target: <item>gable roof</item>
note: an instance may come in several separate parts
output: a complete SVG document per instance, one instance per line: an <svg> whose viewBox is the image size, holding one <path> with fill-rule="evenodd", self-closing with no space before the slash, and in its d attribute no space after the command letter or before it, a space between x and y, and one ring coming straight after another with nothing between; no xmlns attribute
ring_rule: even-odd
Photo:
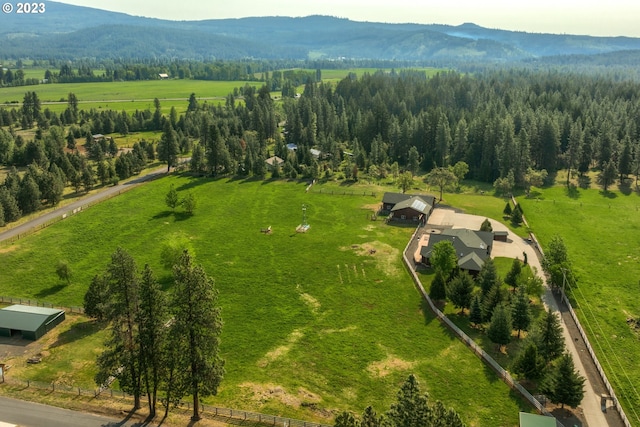
<svg viewBox="0 0 640 427"><path fill-rule="evenodd" d="M57 309L19 305L13 305L0 310L0 328L33 332L37 331L42 325L50 322L61 314L65 314L63 310Z"/></svg>
<svg viewBox="0 0 640 427"><path fill-rule="evenodd" d="M435 202L435 196L425 195L412 194L389 192L385 192L382 200L383 204L390 204L395 205L399 203L404 202L413 198L417 197L422 199L426 203L433 206Z"/></svg>
<svg viewBox="0 0 640 427"><path fill-rule="evenodd" d="M427 201L421 196L414 196L410 198L395 204L395 205L391 210L392 212L408 208L412 209L423 214L429 214L433 206L432 204Z"/></svg>
<svg viewBox="0 0 640 427"><path fill-rule="evenodd" d="M280 165L284 163L284 160L277 156L273 156L265 160L266 163L271 166Z"/></svg>
<svg viewBox="0 0 640 427"><path fill-rule="evenodd" d="M420 248L420 255L425 258L430 258L434 245L442 241L450 241L453 245L458 257L458 263L459 267L467 270L479 271L490 254L490 250L493 240L493 233L485 231L477 231L466 229L449 229L441 231L441 234L431 234L427 245Z"/></svg>

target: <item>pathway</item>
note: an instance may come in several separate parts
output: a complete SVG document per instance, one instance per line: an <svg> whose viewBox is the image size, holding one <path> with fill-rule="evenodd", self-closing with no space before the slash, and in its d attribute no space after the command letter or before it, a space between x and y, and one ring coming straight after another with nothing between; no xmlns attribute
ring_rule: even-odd
<svg viewBox="0 0 640 427"><path fill-rule="evenodd" d="M492 256L516 258L523 259L523 253L526 253L529 265L537 270L537 274L545 282L543 303L553 311L560 313L561 322L567 350L571 353L577 370L586 378L584 399L578 409L586 420L587 427L622 427L623 424L615 408L611 408L605 413L601 410L600 399L601 393L605 393L606 389L585 346L567 309L558 303L550 288L546 284L546 278L541 267L539 252L529 241L518 236L500 222L490 219L494 231L508 231L507 243L495 241ZM429 225L438 227L465 228L478 230L485 217L465 214L446 208L436 208L430 217L425 229L429 229Z"/></svg>

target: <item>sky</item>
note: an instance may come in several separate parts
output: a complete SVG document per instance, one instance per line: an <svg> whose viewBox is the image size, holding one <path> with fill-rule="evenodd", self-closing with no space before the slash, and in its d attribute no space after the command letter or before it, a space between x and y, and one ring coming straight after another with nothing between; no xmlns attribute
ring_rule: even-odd
<svg viewBox="0 0 640 427"><path fill-rule="evenodd" d="M636 0L414 0L169 0L61 0L62 3L91 7L141 16L175 20L194 20L251 17L256 16L290 16L327 15L361 21L396 23L444 24L455 25L470 22L489 28L542 33L640 37L640 1Z"/></svg>

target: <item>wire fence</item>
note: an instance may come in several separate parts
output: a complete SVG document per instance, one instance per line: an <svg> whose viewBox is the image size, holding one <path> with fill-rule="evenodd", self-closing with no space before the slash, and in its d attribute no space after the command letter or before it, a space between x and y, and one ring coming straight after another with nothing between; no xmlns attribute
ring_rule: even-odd
<svg viewBox="0 0 640 427"><path fill-rule="evenodd" d="M225 408L201 404L200 407L202 416L210 418L219 418L223 417L240 421L249 421L267 425L290 427L331 427L330 425L265 414L235 409ZM79 396L87 396L95 398L110 399L124 399L133 400L133 396L125 392L109 388L103 389L86 389L53 383L49 383L34 381L27 381L11 378L5 378L5 383L17 387L30 388L60 393L71 394ZM184 410L193 410L193 402L181 401L175 406L179 409ZM158 400L162 403L162 398Z"/></svg>
<svg viewBox="0 0 640 427"><path fill-rule="evenodd" d="M98 198L75 208L71 208L66 210L62 208L53 210L54 212L60 210L59 214L43 223L34 226L23 232L11 237L4 239L0 238L0 245L9 245L15 242L61 221L86 209L104 201L118 196L134 188L140 183L157 179L164 175L159 174L159 175L150 174L143 177L139 181L131 183L125 183L121 185L119 191ZM44 215L49 215L45 213Z"/></svg>
<svg viewBox="0 0 640 427"><path fill-rule="evenodd" d="M584 342L592 361L602 380L613 402L614 406L618 412L625 426L626 427L632 427L630 422L616 396L615 392L606 375L576 314L568 297L563 289L557 289L561 294L561 300L565 303L572 318ZM535 235L531 231L530 236L533 242L534 247L544 258L544 252ZM529 226L523 214L523 222L528 229ZM512 196L513 205L517 205L517 201Z"/></svg>
<svg viewBox="0 0 640 427"><path fill-rule="evenodd" d="M516 391L534 407L540 413L546 416L553 417L538 400L516 381L511 376L507 371L478 345L475 341L459 328L442 312L437 308L427 293L407 256L411 242L415 240L420 227L418 227L406 247L403 254L403 260L415 284L422 296L438 319L446 326L462 341L482 360L493 369L506 384L512 389ZM561 423L556 419L558 427L563 427Z"/></svg>
<svg viewBox="0 0 640 427"><path fill-rule="evenodd" d="M19 298L3 296L0 296L0 303L25 305L39 307L53 308L65 310L67 312L73 313L84 314L84 307L74 307L63 306L51 303L45 302L24 298Z"/></svg>

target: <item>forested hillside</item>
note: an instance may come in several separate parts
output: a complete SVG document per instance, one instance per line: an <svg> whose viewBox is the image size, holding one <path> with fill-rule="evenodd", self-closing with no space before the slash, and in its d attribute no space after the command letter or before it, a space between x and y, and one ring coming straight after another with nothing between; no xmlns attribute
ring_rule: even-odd
<svg viewBox="0 0 640 427"><path fill-rule="evenodd" d="M560 34L538 34L485 28L469 23L457 26L430 24L394 24L371 22L360 22L328 16L286 17L265 17L192 21L172 21L139 17L48 1L46 5L46 13L26 15L4 13L0 35L0 60L27 58L68 60L91 59L199 60L242 59L364 59L410 61L439 66L443 64L461 66L470 63L505 65L533 59L539 60L551 56L594 55L640 49L640 39L627 37L597 37ZM617 57L609 56L609 65L616 64Z"/></svg>

